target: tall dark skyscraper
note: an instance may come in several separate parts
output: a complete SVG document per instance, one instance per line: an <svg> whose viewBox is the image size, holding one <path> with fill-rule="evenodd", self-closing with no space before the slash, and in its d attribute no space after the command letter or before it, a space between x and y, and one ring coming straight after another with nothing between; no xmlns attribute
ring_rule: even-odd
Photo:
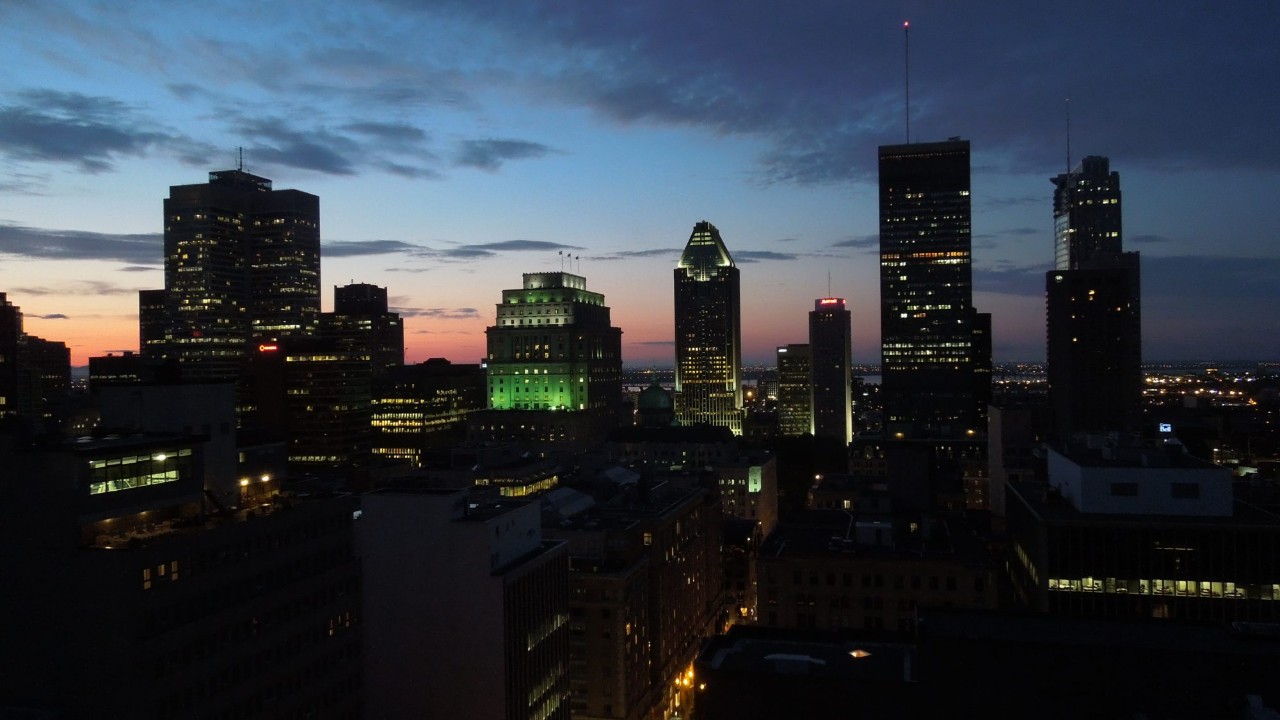
<svg viewBox="0 0 1280 720"><path fill-rule="evenodd" d="M971 266L970 150L968 141L953 139L943 142L883 146L879 148L880 278L883 392L888 432L905 437L961 437L986 425L975 401L975 389L984 372L975 361Z"/></svg>
<svg viewBox="0 0 1280 720"><path fill-rule="evenodd" d="M1109 262L1122 252L1122 226L1120 181L1118 172L1109 170L1109 161L1106 157L1087 156L1073 171L1061 174L1051 179L1055 186L1054 199L1055 270L1066 270L1086 267L1099 259Z"/></svg>
<svg viewBox="0 0 1280 720"><path fill-rule="evenodd" d="M365 283L354 283L346 286L334 286L334 312L323 316L322 331L326 336L338 338L350 345L367 349L373 368L373 378L378 380L392 369L404 365L404 330L400 315L389 311L387 288Z"/></svg>
<svg viewBox="0 0 1280 720"><path fill-rule="evenodd" d="M778 417L779 433L784 436L797 436L812 432L812 397L811 350L809 344L790 344L778 347L776 352L778 379Z"/></svg>
<svg viewBox="0 0 1280 720"><path fill-rule="evenodd" d="M320 309L320 256L319 197L297 190L272 190L271 181L236 169L210 173L208 183L172 186L164 205L165 286L163 300L163 339L157 343L154 311L144 318L142 352L178 359L187 378L233 380L246 358L251 338L288 338L307 334L314 329ZM141 308L154 308L156 297L143 290Z"/></svg>
<svg viewBox="0 0 1280 720"><path fill-rule="evenodd" d="M838 439L847 444L852 440L851 339L851 314L842 298L822 298L815 301L815 308L809 314L812 390L812 431L814 436Z"/></svg>
<svg viewBox="0 0 1280 720"><path fill-rule="evenodd" d="M1121 194L1118 172L1110 170L1107 157L1088 156L1073 171L1051 178L1054 185L1055 269L1046 275L1048 382L1056 437L1065 441L1074 432L1136 431L1140 422L1142 389L1140 281L1139 254L1122 250Z"/></svg>
<svg viewBox="0 0 1280 720"><path fill-rule="evenodd" d="M739 273L715 226L702 220L696 224L674 272L674 292L676 367L675 371L676 413L678 422L683 425L706 424L728 427L736 436L742 433L743 406L741 356L740 280Z"/></svg>

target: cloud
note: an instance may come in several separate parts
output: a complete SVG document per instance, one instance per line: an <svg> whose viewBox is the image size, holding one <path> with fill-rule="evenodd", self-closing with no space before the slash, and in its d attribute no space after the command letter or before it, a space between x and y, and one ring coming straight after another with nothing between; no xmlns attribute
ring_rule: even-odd
<svg viewBox="0 0 1280 720"><path fill-rule="evenodd" d="M1028 236L1045 234L1049 231L1028 227L1015 227L997 232L996 235Z"/></svg>
<svg viewBox="0 0 1280 720"><path fill-rule="evenodd" d="M1049 270L1046 266L1026 267L974 268L972 272L973 292L986 292L1007 295L1042 298L1045 291L1045 273Z"/></svg>
<svg viewBox="0 0 1280 720"><path fill-rule="evenodd" d="M524 70L529 93L585 105L617 123L699 127L715 134L761 137L769 146L759 157L763 180L807 183L858 180L875 176L875 145L902 141L901 40L901 8L894 4L805 3L780 14L772 3L749 0L734 3L522 4L477 0L449 8L478 26L502 31L512 46L545 60ZM1029 3L987 12L965 4L934 4L911 30L927 44L913 58L913 68L924 80L912 89L912 141L964 135L997 166L1044 172L1061 164L1062 97L1068 92L1092 147L1126 147L1130 164L1176 166L1189 160L1217 167L1280 167L1280 143L1258 140L1255 130L1280 113L1280 95L1257 92L1280 59L1261 9L1248 13L1163 12L1159 4L1136 6L1085 2L1052 11ZM1086 62L1062 62L1078 55L1079 37L1092 38ZM1203 127L1216 129L1204 142L1186 143L1186 137L1204 138ZM554 67L540 79L534 67Z"/></svg>
<svg viewBox="0 0 1280 720"><path fill-rule="evenodd" d="M164 128L144 116L135 108L112 98L45 89L31 89L15 93L11 102L0 106L0 152L18 160L73 164L84 172L97 174L112 170L117 159L143 155L155 148L174 150L200 145Z"/></svg>
<svg viewBox="0 0 1280 720"><path fill-rule="evenodd" d="M1007 208L1031 206L1043 206L1050 201L1050 196L1047 194L1043 196L1034 195L1016 196L993 196L985 198L982 202L986 206L994 208Z"/></svg>
<svg viewBox="0 0 1280 720"><path fill-rule="evenodd" d="M451 259L472 259L490 257L504 251L527 252L545 252L566 250L571 251L584 249L580 246L570 245L549 241L527 240L511 240L488 243L462 245L438 251L439 256ZM566 256L574 254L569 251Z"/></svg>
<svg viewBox="0 0 1280 720"><path fill-rule="evenodd" d="M152 272L162 270L161 266L128 265L117 269L122 272Z"/></svg>
<svg viewBox="0 0 1280 720"><path fill-rule="evenodd" d="M738 251L732 254L736 262L749 263L764 261L788 261L797 259L797 255L789 253L780 253L772 251Z"/></svg>
<svg viewBox="0 0 1280 720"><path fill-rule="evenodd" d="M676 248L656 248L654 249L627 251L618 251L603 255L590 257L594 261L606 261L625 260L639 258L677 256L681 253L681 250Z"/></svg>
<svg viewBox="0 0 1280 720"><path fill-rule="evenodd" d="M132 234L113 234L82 231L54 230L0 223L0 254L46 259L112 260L135 264L155 261L163 257L163 236L158 233Z"/></svg>
<svg viewBox="0 0 1280 720"><path fill-rule="evenodd" d="M1124 241L1137 244L1162 244L1172 242L1172 238L1163 235L1153 234L1141 234L1128 236Z"/></svg>
<svg viewBox="0 0 1280 720"><path fill-rule="evenodd" d="M19 287L11 288L14 296L24 295L41 297L46 296L98 296L131 295L138 293L138 289L117 286L111 283L100 281L85 280L68 282L55 286L41 286Z"/></svg>
<svg viewBox="0 0 1280 720"><path fill-rule="evenodd" d="M481 317L477 309L468 307L458 308L428 308L394 307L390 310L399 314L403 317L415 317L430 318L440 320L469 320Z"/></svg>
<svg viewBox="0 0 1280 720"><path fill-rule="evenodd" d="M305 129L277 118L244 118L235 126L238 132L257 143L250 148L249 155L255 163L263 162L336 175L354 175L356 171L351 157L358 155L358 145L349 138L319 129Z"/></svg>
<svg viewBox="0 0 1280 720"><path fill-rule="evenodd" d="M1144 298L1160 298L1161 302L1176 300L1180 303L1190 300L1211 298L1261 302L1273 306L1276 293L1274 280L1280 276L1280 258L1227 257L1196 255L1160 257L1144 254L1141 258L1142 289ZM1274 317L1274 307L1265 310L1265 317ZM1234 313L1237 317L1251 317L1242 310Z"/></svg>
<svg viewBox="0 0 1280 720"><path fill-rule="evenodd" d="M538 143L520 140L502 139L488 139L484 140L468 140L461 143L455 158L455 164L459 166L472 167L490 171L496 171L507 161L542 157L554 151L548 146Z"/></svg>
<svg viewBox="0 0 1280 720"><path fill-rule="evenodd" d="M879 249L879 234L852 237L833 243L831 247L852 248L872 248Z"/></svg>
<svg viewBox="0 0 1280 720"><path fill-rule="evenodd" d="M663 340L643 341L628 343L632 345L645 346L674 346L675 342L673 338L672 340Z"/></svg>
<svg viewBox="0 0 1280 720"><path fill-rule="evenodd" d="M402 123L387 123L368 121L345 124L342 129L359 134L375 138L388 143L398 143L414 145L427 141L427 134L422 130L414 126Z"/></svg>
<svg viewBox="0 0 1280 720"><path fill-rule="evenodd" d="M61 313L55 313L51 314L46 314L42 315L38 314L30 314L26 316L46 320L60 320L69 319L69 316Z"/></svg>
<svg viewBox="0 0 1280 720"><path fill-rule="evenodd" d="M397 253L419 253L430 249L401 241L393 240L372 240L368 241L335 241L325 242L322 249L323 256L328 258L379 255Z"/></svg>

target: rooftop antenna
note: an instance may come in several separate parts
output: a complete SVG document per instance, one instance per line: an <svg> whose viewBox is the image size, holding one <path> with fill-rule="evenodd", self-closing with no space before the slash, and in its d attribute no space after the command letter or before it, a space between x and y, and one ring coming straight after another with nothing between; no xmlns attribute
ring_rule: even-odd
<svg viewBox="0 0 1280 720"><path fill-rule="evenodd" d="M558 252L560 260L560 271L563 272L564 270L564 254L562 250Z"/></svg>
<svg viewBox="0 0 1280 720"><path fill-rule="evenodd" d="M906 137L906 143L910 143L909 101L909 21L903 21L904 38L904 114Z"/></svg>
<svg viewBox="0 0 1280 720"><path fill-rule="evenodd" d="M1068 96L1065 100L1066 137L1066 158L1067 164L1066 171L1069 175L1072 170L1071 156L1070 137L1071 126L1070 125L1070 100Z"/></svg>
<svg viewBox="0 0 1280 720"><path fill-rule="evenodd" d="M831 274L829 269L827 275L828 285L828 289L827 296L829 299L832 295L831 286Z"/></svg>
<svg viewBox="0 0 1280 720"><path fill-rule="evenodd" d="M244 172L244 149L241 145L238 149L238 153L239 157L238 162L238 171Z"/></svg>

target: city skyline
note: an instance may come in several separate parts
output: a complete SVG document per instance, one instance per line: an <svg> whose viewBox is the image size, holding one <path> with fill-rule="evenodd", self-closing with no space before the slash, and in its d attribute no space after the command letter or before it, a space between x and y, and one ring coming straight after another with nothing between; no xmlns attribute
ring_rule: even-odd
<svg viewBox="0 0 1280 720"><path fill-rule="evenodd" d="M1265 200L1280 191L1280 143L1269 130L1280 99L1263 90L1279 55L1270 38L1280 24L1280 8L1250 1L1218 14L1147 4L985 9L914 3L883 7L808 5L786 11L755 3L605 7L377 3L360 9L324 5L309 13L232 2L210 9L16 2L0 10L0 290L25 313L28 333L67 343L78 366L89 356L138 349L137 290L163 286L162 199L170 186L200 183L210 172L236 168L242 146L246 170L321 199L323 309L331 309L330 287L355 282L388 287L392 309L404 316L409 362L437 356L468 364L481 358L494 299L517 273L570 270L610 298L628 366L673 364L670 273L692 223L706 219L721 229L742 269L743 361L768 364L777 346L804 341L803 323L813 297L848 297L856 362L879 357L875 148L904 141L902 20L911 19L911 142L966 138L973 152L974 305L992 314L995 360L1043 360L1045 348L1043 278L1054 262L1051 178L1067 170L1066 97L1070 97L1072 163L1089 154L1107 156L1124 176L1126 245L1143 253L1144 360L1280 358L1274 287L1280 264Z"/></svg>

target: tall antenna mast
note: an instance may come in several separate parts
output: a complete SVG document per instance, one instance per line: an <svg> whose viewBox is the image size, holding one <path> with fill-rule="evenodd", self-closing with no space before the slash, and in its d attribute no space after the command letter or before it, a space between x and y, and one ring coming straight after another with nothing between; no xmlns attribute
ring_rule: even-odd
<svg viewBox="0 0 1280 720"><path fill-rule="evenodd" d="M241 145L238 149L238 153L239 157L238 162L238 170L243 172L244 168L244 149Z"/></svg>
<svg viewBox="0 0 1280 720"><path fill-rule="evenodd" d="M828 289L827 296L828 298L832 296L831 285L831 274L829 269L827 275L828 285Z"/></svg>
<svg viewBox="0 0 1280 720"><path fill-rule="evenodd" d="M910 143L909 93L909 21L903 21L904 39L904 114L906 137L906 143Z"/></svg>
<svg viewBox="0 0 1280 720"><path fill-rule="evenodd" d="M1071 141L1070 108L1070 100L1068 96L1065 100L1066 128L1066 156L1067 164L1066 171L1069 175L1072 169L1070 139Z"/></svg>

